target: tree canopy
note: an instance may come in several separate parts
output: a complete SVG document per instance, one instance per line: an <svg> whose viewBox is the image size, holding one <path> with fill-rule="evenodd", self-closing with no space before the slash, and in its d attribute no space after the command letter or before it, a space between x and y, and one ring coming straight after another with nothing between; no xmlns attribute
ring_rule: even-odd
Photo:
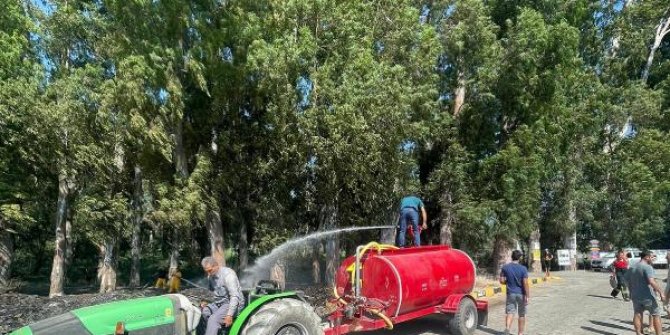
<svg viewBox="0 0 670 335"><path fill-rule="evenodd" d="M670 247L670 36L670 5L665 1L454 0L420 1L243 0L233 1L3 0L0 27L0 285L11 278L51 277L51 295L63 294L64 283L83 280L83 273L96 272L102 291L113 290L119 280L138 287L146 274L166 265L172 269L211 253L240 269L289 238L317 230L394 224L401 196L418 193L428 205L430 222L425 240L466 249L481 267L491 266L510 248L562 247L574 233L582 250L592 238L611 246ZM346 241L332 239L314 252L327 254L325 281Z"/></svg>

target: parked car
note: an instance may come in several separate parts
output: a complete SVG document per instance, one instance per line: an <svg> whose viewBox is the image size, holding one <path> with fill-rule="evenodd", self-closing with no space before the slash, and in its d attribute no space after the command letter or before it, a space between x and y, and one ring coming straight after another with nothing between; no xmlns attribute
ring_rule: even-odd
<svg viewBox="0 0 670 335"><path fill-rule="evenodd" d="M595 271L610 271L613 263L616 259L616 252L600 252L600 258L592 260L591 263L592 269ZM640 261L641 250L637 248L623 248L624 253L628 256L629 260L629 266L635 264ZM665 257L665 254L662 256Z"/></svg>
<svg viewBox="0 0 670 335"><path fill-rule="evenodd" d="M667 268L668 266L668 262L666 257L668 250L651 250L656 256L656 257L653 261L653 266L656 267L663 268Z"/></svg>
<svg viewBox="0 0 670 335"><path fill-rule="evenodd" d="M591 260L591 267L593 271L602 271L604 268L607 272L607 270L612 264L616 258L616 256L614 252L601 252L600 254L600 258L594 259Z"/></svg>
<svg viewBox="0 0 670 335"><path fill-rule="evenodd" d="M641 260L640 259L641 250L636 248L624 248L624 251L627 255L629 259L629 266L631 266L637 263Z"/></svg>

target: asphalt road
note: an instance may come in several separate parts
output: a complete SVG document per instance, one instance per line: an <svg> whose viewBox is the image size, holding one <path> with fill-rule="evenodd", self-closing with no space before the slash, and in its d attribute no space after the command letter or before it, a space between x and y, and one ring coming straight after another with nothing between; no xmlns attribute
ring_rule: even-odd
<svg viewBox="0 0 670 335"><path fill-rule="evenodd" d="M531 298L528 308L526 335L570 334L599 335L634 334L632 324L632 305L628 302L624 302L621 298L613 299L609 296L610 290L607 273L599 273L579 271L575 272L555 272L561 279L531 287ZM450 334L444 317L431 316L425 318L399 325L392 331L386 330L364 333L370 335L445 335ZM479 328L476 334L480 335L493 334L501 334L504 329L504 295L490 298L489 320L488 326ZM665 332L670 326L670 320L665 316L663 320ZM657 270L657 278L664 277L667 270ZM516 335L516 320L512 330ZM659 281L660 287L665 288L665 283Z"/></svg>

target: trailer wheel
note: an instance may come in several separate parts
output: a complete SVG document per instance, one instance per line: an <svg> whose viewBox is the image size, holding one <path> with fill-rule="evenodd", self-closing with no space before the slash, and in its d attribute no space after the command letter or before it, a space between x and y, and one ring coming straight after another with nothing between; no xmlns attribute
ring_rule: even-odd
<svg viewBox="0 0 670 335"><path fill-rule="evenodd" d="M473 335L478 325L478 313L474 302L470 299L464 297L460 303L457 311L451 319L449 323L450 330L453 335Z"/></svg>
<svg viewBox="0 0 670 335"><path fill-rule="evenodd" d="M240 335L322 335L323 331L320 325L320 319L309 304L296 299L286 298L273 301L264 305L255 313L250 317Z"/></svg>

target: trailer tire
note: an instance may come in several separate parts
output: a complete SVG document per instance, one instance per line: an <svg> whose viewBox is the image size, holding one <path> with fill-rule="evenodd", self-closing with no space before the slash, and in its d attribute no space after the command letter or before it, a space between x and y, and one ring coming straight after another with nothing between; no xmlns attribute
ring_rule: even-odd
<svg viewBox="0 0 670 335"><path fill-rule="evenodd" d="M473 335L478 325L478 313L474 302L471 298L464 297L460 303L458 309L449 322L449 327L452 335Z"/></svg>
<svg viewBox="0 0 670 335"><path fill-rule="evenodd" d="M240 334L243 335L323 335L323 330L320 325L320 319L311 306L304 302L296 299L288 298L284 298L267 303L258 309L249 319Z"/></svg>

